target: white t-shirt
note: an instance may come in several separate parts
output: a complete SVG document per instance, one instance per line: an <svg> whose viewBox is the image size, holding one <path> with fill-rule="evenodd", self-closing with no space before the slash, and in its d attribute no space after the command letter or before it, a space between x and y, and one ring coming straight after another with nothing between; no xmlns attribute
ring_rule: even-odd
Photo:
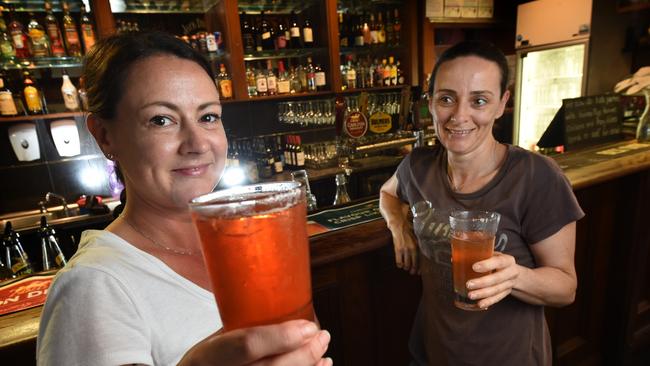
<svg viewBox="0 0 650 366"><path fill-rule="evenodd" d="M78 251L57 275L50 289L41 318L37 346L37 360L39 365L108 365L113 366L126 364L175 365L190 347L222 327L213 294L178 274L157 258L138 249L111 232L106 231L88 230L83 233Z"/></svg>

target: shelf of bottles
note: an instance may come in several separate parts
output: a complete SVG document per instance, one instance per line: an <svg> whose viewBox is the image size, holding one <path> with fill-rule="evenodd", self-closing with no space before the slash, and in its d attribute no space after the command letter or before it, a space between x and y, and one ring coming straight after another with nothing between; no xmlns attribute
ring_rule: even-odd
<svg viewBox="0 0 650 366"><path fill-rule="evenodd" d="M42 115L50 112L79 111L82 104L78 91L66 70L77 69L81 66L81 60L84 54L94 46L96 38L93 21L82 2L60 3L63 10L63 15L55 15L53 11L53 2L38 2L41 7L28 14L18 14L13 4L9 6L8 23L3 12L0 21L0 49L2 58L0 68L5 72L1 75L2 83L0 90L0 117L11 117L31 115ZM43 90L39 85L37 78L47 75L61 77L63 83L61 90L64 107L48 109ZM70 11L70 4L77 4L82 12L73 16ZM19 4L37 4L30 2L22 2ZM40 81L45 85L49 81Z"/></svg>
<svg viewBox="0 0 650 366"><path fill-rule="evenodd" d="M43 12L45 0L4 0L2 3L6 11L9 7L13 7L16 12ZM68 0L66 1L69 12L77 13L81 11L83 5L85 9L90 10L90 1L86 0L82 1L78 0ZM51 0L50 2L52 11L58 13L63 12L63 5L64 1L58 0Z"/></svg>

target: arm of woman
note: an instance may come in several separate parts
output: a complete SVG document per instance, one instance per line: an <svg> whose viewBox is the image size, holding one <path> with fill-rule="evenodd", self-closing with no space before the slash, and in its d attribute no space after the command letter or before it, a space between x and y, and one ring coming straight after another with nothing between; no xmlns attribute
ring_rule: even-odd
<svg viewBox="0 0 650 366"><path fill-rule="evenodd" d="M387 227L391 232L393 240L395 254L396 266L414 274L418 274L418 247L413 232L411 224L408 218L409 206L401 201L397 195L398 178L394 174L389 180L384 183L380 191L380 198L379 207L382 215L387 223Z"/></svg>
<svg viewBox="0 0 650 366"><path fill-rule="evenodd" d="M306 365L327 366L332 365L332 360L328 358L322 358L328 347L330 336L327 331L321 330L314 323L302 320L295 320L279 324L247 328L224 333L218 332L208 337L194 346L187 352L178 365L183 366L231 365L235 366L244 365L260 366L265 365Z"/></svg>
<svg viewBox="0 0 650 366"><path fill-rule="evenodd" d="M476 279L468 281L469 297L473 299L480 299L479 304L480 308L487 308L511 294L522 301L536 305L545 305L557 307L568 305L574 301L577 285L577 279L574 262L576 222L571 222L554 234L530 247L538 267L534 268L528 268L517 264L512 256L496 252L492 258L475 263L473 268L476 272L485 273L496 272Z"/></svg>

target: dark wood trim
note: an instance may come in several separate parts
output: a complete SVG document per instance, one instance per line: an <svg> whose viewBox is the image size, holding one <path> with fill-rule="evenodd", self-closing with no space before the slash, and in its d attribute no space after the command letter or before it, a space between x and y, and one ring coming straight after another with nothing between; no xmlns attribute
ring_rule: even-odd
<svg viewBox="0 0 650 366"><path fill-rule="evenodd" d="M94 18L97 29L98 38L105 38L115 33L116 29L115 20L111 9L109 0L90 0L90 3Z"/></svg>
<svg viewBox="0 0 650 366"><path fill-rule="evenodd" d="M63 113L58 113L35 115L22 116L8 117L0 117L0 123L7 123L29 121L48 120L64 118L69 118L80 117L84 116L87 112L61 112Z"/></svg>
<svg viewBox="0 0 650 366"><path fill-rule="evenodd" d="M325 0L325 7L327 27L328 33L327 38L329 53L329 61L330 89L334 92L338 92L342 90L342 77L340 71L341 62L338 25L337 0Z"/></svg>

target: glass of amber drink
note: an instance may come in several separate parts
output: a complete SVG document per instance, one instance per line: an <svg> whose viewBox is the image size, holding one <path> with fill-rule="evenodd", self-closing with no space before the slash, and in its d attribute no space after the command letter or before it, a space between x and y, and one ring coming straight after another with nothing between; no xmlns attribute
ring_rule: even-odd
<svg viewBox="0 0 650 366"><path fill-rule="evenodd" d="M481 309L478 305L478 301L471 300L468 296L467 281L483 276L487 274L475 272L471 267L475 263L492 257L495 243L495 237L500 219L499 213L484 211L466 211L458 210L451 213L450 218L452 257L452 266L455 297L454 304L460 309L476 311Z"/></svg>
<svg viewBox="0 0 650 366"><path fill-rule="evenodd" d="M239 187L218 191L195 198L190 203L192 218L200 237L204 257L211 279L213 290L225 331L246 327L276 323L296 319L314 320L312 301L309 248L306 225L306 202L304 188L297 182L280 182Z"/></svg>

